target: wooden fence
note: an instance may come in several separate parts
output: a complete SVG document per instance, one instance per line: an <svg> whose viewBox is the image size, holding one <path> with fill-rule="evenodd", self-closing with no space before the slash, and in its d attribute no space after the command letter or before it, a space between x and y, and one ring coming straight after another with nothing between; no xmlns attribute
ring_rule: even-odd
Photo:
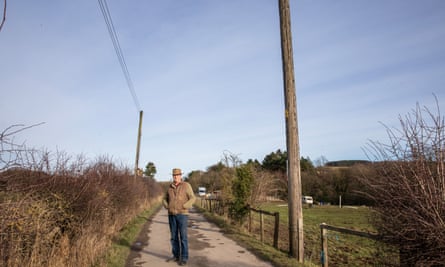
<svg viewBox="0 0 445 267"><path fill-rule="evenodd" d="M261 242L264 242L264 215L274 216L274 227L273 246L278 249L279 224L279 212L270 212L249 207L250 213L249 211L249 232L253 231L252 230L252 214L251 212L255 212L259 213L260 217L260 238Z"/></svg>
<svg viewBox="0 0 445 267"><path fill-rule="evenodd" d="M202 207L207 210L208 210L213 213L215 213L219 215L224 215L225 211L225 208L221 199L203 198L201 198L201 207Z"/></svg>
<svg viewBox="0 0 445 267"><path fill-rule="evenodd" d="M324 223L322 223L321 225L320 223L321 235L321 265L324 267L328 267L328 234L328 230L334 231L346 234L358 236L375 240L381 240L381 237L379 235L365 232L358 231L350 229L328 225Z"/></svg>
<svg viewBox="0 0 445 267"><path fill-rule="evenodd" d="M280 220L279 212L270 212L253 208L248 206L249 210L249 216L248 229L251 234L253 227L252 228L253 222L252 224L253 219L252 212L258 213L260 218L259 222L260 226L260 238L261 242L264 242L264 232L265 226L264 219L264 215L273 216L274 218L274 227L273 246L278 249L279 229ZM201 207L213 213L220 215L225 215L225 207L222 200L220 199L205 198L201 198Z"/></svg>

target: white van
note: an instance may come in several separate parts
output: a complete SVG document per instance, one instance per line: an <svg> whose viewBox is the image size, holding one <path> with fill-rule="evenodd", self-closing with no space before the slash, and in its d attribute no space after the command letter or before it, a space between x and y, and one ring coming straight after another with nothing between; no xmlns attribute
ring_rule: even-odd
<svg viewBox="0 0 445 267"><path fill-rule="evenodd" d="M305 204L313 204L313 200L312 196L303 196L302 199L302 203Z"/></svg>
<svg viewBox="0 0 445 267"><path fill-rule="evenodd" d="M206 194L206 188L204 187L198 187L198 194L199 196L204 197Z"/></svg>

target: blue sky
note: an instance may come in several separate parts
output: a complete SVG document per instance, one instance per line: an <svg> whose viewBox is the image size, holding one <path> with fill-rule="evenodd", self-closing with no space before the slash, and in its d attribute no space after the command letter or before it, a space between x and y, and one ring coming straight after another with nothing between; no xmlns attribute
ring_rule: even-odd
<svg viewBox="0 0 445 267"><path fill-rule="evenodd" d="M278 1L268 0L181 1L165 0L140 0L128 1L108 0L108 5L139 103L144 113L140 161L140 168L151 160L157 166L157 180L168 180L173 167L180 167L187 173L193 170L203 170L221 160L225 152L237 155L242 160L259 159L278 149L286 150L284 108L278 9ZM406 114L418 104L435 108L434 94L438 97L441 110L445 113L445 0L337 0L290 0L299 131L300 155L315 160L322 156L330 160L367 159L363 149L370 140L387 141L386 131L380 122L390 126L398 126L398 116ZM73 155L84 154L91 159L106 155L132 168L134 164L139 113L133 101L117 58L97 1L32 1L8 1L5 25L0 33L0 131L14 124L46 123L22 132L15 137L17 142L25 141L27 146L65 152Z"/></svg>

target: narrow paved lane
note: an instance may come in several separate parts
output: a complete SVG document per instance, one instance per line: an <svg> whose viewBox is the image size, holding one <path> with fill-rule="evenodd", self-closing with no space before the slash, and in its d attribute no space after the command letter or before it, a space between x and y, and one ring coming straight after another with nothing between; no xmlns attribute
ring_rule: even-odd
<svg viewBox="0 0 445 267"><path fill-rule="evenodd" d="M206 221L204 217L192 209L189 218L189 227L188 231L189 239L189 253L190 257L187 266L194 267L273 267L270 263L262 261L254 255L228 238L223 235L218 227ZM127 263L127 267L149 267L178 266L177 262L167 262L166 260L171 257L170 236L168 226L168 222L167 211L162 208L151 220L146 236L140 236L140 240L133 246L133 252L131 257Z"/></svg>

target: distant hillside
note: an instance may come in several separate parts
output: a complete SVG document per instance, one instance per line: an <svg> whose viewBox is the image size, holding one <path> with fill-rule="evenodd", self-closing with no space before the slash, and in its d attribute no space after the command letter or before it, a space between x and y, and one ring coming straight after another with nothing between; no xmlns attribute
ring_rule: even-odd
<svg viewBox="0 0 445 267"><path fill-rule="evenodd" d="M338 161L331 161L326 163L325 166L330 167L348 167L352 166L356 164L367 164L371 163L370 161L362 160L342 160Z"/></svg>

